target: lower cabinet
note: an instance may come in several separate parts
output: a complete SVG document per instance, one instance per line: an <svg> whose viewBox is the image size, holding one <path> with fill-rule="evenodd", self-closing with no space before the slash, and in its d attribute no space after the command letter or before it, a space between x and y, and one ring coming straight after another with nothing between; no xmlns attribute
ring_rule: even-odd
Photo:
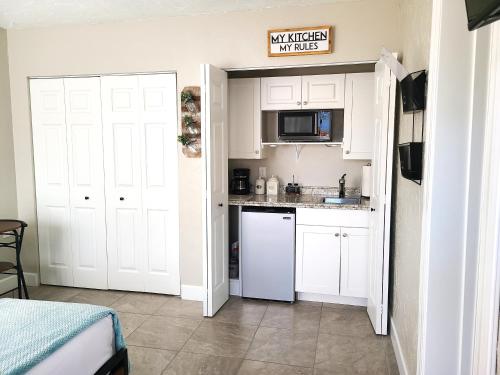
<svg viewBox="0 0 500 375"><path fill-rule="evenodd" d="M334 295L339 295L340 279L341 244L339 227L296 225L296 291Z"/></svg>
<svg viewBox="0 0 500 375"><path fill-rule="evenodd" d="M296 292L366 298L368 287L368 232L367 228L344 227L336 226L304 225L300 224L296 227Z"/></svg>
<svg viewBox="0 0 500 375"><path fill-rule="evenodd" d="M341 227L340 277L340 295L352 297L361 297L366 298L368 294L368 259L369 237L367 228L347 228Z"/></svg>

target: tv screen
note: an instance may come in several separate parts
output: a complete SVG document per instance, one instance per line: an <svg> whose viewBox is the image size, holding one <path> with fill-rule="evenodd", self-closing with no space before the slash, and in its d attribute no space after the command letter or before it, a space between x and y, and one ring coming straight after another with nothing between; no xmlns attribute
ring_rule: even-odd
<svg viewBox="0 0 500 375"><path fill-rule="evenodd" d="M468 21L468 29L471 31L495 21L500 19L500 0L465 0L466 4L467 13Z"/></svg>

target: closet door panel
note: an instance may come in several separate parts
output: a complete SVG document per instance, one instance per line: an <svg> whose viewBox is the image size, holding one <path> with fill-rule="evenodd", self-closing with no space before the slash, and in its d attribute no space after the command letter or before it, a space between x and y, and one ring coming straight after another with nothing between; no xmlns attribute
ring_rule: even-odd
<svg viewBox="0 0 500 375"><path fill-rule="evenodd" d="M41 282L45 284L72 286L73 282L71 243L70 230L70 212L66 131L64 85L62 79L31 79L30 84L32 127L35 172L37 209L38 233L40 260Z"/></svg>
<svg viewBox="0 0 500 375"><path fill-rule="evenodd" d="M104 174L103 157L100 82L100 77L64 78L66 111L71 216L71 229L73 261L74 286L81 287L107 289L106 223L105 218Z"/></svg>
<svg viewBox="0 0 500 375"><path fill-rule="evenodd" d="M178 188L177 145L175 141L177 133L176 85L176 74L156 74L139 76L139 92L141 127L144 150L142 162L142 203L147 247L145 256L147 261L145 276L145 290L149 292L173 294L180 294L179 259Z"/></svg>
<svg viewBox="0 0 500 375"><path fill-rule="evenodd" d="M143 222L143 213L141 191L142 180L141 173L141 164L143 152L141 117L141 104L139 100L138 76L108 76L101 79L102 113L105 174L106 208L107 239L108 255L108 283L110 289L144 291L144 278L146 259L145 226Z"/></svg>

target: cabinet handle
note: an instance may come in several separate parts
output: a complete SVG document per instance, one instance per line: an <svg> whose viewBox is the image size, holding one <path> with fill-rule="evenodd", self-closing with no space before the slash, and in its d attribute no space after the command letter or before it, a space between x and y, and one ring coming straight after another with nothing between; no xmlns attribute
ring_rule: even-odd
<svg viewBox="0 0 500 375"><path fill-rule="evenodd" d="M218 205L219 207L223 207L223 203L219 203Z"/></svg>
<svg viewBox="0 0 500 375"><path fill-rule="evenodd" d="M350 154L350 150L345 150L345 154Z"/></svg>
<svg viewBox="0 0 500 375"><path fill-rule="evenodd" d="M307 105L308 103L308 101L304 101L303 104L303 105Z"/></svg>
<svg viewBox="0 0 500 375"><path fill-rule="evenodd" d="M339 237L339 233L335 233L335 237Z"/></svg>
<svg viewBox="0 0 500 375"><path fill-rule="evenodd" d="M255 154L259 154L259 150L255 150Z"/></svg>
<svg viewBox="0 0 500 375"><path fill-rule="evenodd" d="M120 201L124 201L126 199L124 197L120 197L119 199Z"/></svg>
<svg viewBox="0 0 500 375"><path fill-rule="evenodd" d="M370 209L372 213L373 212L375 211L375 208L372 208Z"/></svg>
<svg viewBox="0 0 500 375"><path fill-rule="evenodd" d="M299 106L301 105L301 102L299 101L298 100L296 104Z"/></svg>
<svg viewBox="0 0 500 375"><path fill-rule="evenodd" d="M344 237L348 237L348 234L347 233L343 233L342 236Z"/></svg>
<svg viewBox="0 0 500 375"><path fill-rule="evenodd" d="M89 196L85 196L84 198L85 200L89 200Z"/></svg>

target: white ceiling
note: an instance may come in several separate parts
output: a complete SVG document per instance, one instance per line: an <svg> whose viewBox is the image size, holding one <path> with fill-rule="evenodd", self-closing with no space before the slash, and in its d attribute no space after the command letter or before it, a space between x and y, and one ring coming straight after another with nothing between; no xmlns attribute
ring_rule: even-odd
<svg viewBox="0 0 500 375"><path fill-rule="evenodd" d="M209 14L289 6L303 6L354 0L0 0L0 28L21 28L38 27L67 24L99 23L111 21L134 20L139 20L157 17Z"/></svg>

